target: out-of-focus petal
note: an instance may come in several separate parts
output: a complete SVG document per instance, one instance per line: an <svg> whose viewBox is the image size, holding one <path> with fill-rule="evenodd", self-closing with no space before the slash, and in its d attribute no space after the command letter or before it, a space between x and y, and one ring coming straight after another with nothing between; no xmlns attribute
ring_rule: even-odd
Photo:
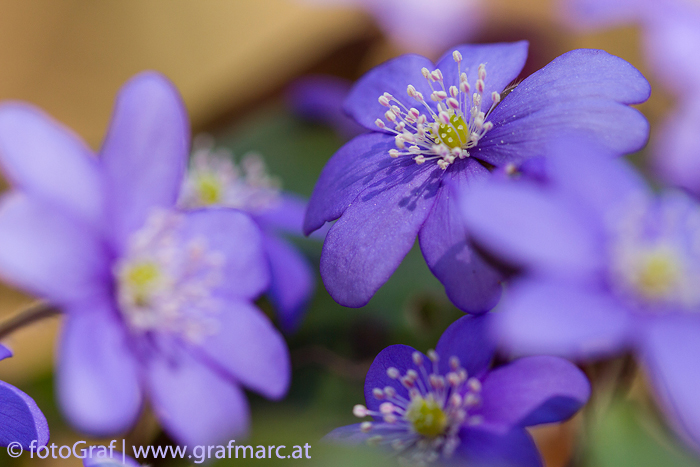
<svg viewBox="0 0 700 467"><path fill-rule="evenodd" d="M433 56L440 53L448 47L465 40L471 39L477 33L484 16L485 4L484 0L433 0L429 8L422 0L363 0L369 10L373 12L376 19L382 27L395 42L407 50L416 51Z"/></svg>
<svg viewBox="0 0 700 467"><path fill-rule="evenodd" d="M568 198L579 207L589 210L589 214L599 219L606 219L613 213L630 208L628 203L651 198L652 193L645 180L626 160L612 157L607 150L594 142L584 140L580 138L572 137L554 141L548 148L546 164L546 177L553 183L563 196Z"/></svg>
<svg viewBox="0 0 700 467"><path fill-rule="evenodd" d="M489 172L474 160L469 159L459 163L460 167L454 165L449 168L442 180L443 185L438 194L432 209L419 233L420 248L427 263L433 273L442 283L450 300L463 311L474 313L487 312L495 306L500 296L502 275L468 244L467 231L462 218L459 199L469 196L471 185L489 176Z"/></svg>
<svg viewBox="0 0 700 467"><path fill-rule="evenodd" d="M128 338L113 306L108 302L95 302L91 305L69 309L67 320L61 338L58 355L57 388L59 401L66 417L77 429L97 437L112 435L126 431L136 423L141 408L142 398L137 363L128 343Z"/></svg>
<svg viewBox="0 0 700 467"><path fill-rule="evenodd" d="M562 3L562 12L569 25L573 27L610 27L616 25L627 23L631 23L642 18L648 9L648 4L655 3L653 0L619 0L614 2L610 2L605 0L564 0Z"/></svg>
<svg viewBox="0 0 700 467"><path fill-rule="evenodd" d="M643 38L645 51L649 61L653 68L652 72L667 89L680 97L680 101L686 100L688 94L698 94L697 84L700 80L700 58L697 53L700 43L700 6L694 2L680 0L669 2L653 2L653 8L648 8Z"/></svg>
<svg viewBox="0 0 700 467"><path fill-rule="evenodd" d="M5 196L0 202L0 272L5 280L27 291L60 304L74 303L105 294L110 274L106 249L92 230L68 217L64 212L24 194L15 192Z"/></svg>
<svg viewBox="0 0 700 467"><path fill-rule="evenodd" d="M667 182L679 187L686 189L700 197L700 140L697 136L698 128L700 128L700 93L697 97L688 99L684 102L679 103L679 108L673 111L658 133L653 148L653 163L657 173Z"/></svg>
<svg viewBox="0 0 700 467"><path fill-rule="evenodd" d="M528 182L503 181L484 184L474 188L462 201L463 213L471 236L476 242L506 261L535 270L573 277L585 277L600 270L604 260L603 250L598 240L602 226L594 225L581 207L561 197L554 197L548 189Z"/></svg>
<svg viewBox="0 0 700 467"><path fill-rule="evenodd" d="M375 188L371 187L361 193L328 232L322 252L320 268L324 283L331 296L343 306L358 307L365 305L396 269L415 242L416 236L432 207L438 190L441 171L432 167L419 166L414 163L397 174L395 182Z"/></svg>
<svg viewBox="0 0 700 467"><path fill-rule="evenodd" d="M486 425L507 432L514 428L563 421L571 417L587 402L591 390L590 385L583 372L570 362L562 358L547 356L535 356L522 358L489 373L483 381L482 402L478 409Z"/></svg>
<svg viewBox="0 0 700 467"><path fill-rule="evenodd" d="M607 357L622 351L629 346L632 333L632 318L623 308L608 295L579 286L533 279L521 281L512 285L502 303L502 312L494 317L494 333L500 345L512 353L520 355L547 354L576 359L589 359L599 357Z"/></svg>
<svg viewBox="0 0 700 467"><path fill-rule="evenodd" d="M275 307L281 328L286 332L294 332L300 325L316 287L316 277L308 260L294 246L283 240L270 235L265 234L265 244L271 271L271 281L268 293Z"/></svg>
<svg viewBox="0 0 700 467"><path fill-rule="evenodd" d="M109 130L101 151L101 158L105 171L108 199L108 212L112 225L112 236L117 247L123 247L130 233L141 227L154 208L170 208L175 206L185 171L189 150L189 124L185 108L179 94L170 81L158 73L147 72L137 75L124 85L118 96Z"/></svg>
<svg viewBox="0 0 700 467"><path fill-rule="evenodd" d="M248 430L250 415L246 397L234 379L225 379L211 367L189 356L183 351L176 359L169 359L162 356L154 356L148 368L147 380L153 408L166 431L180 444L190 446L205 445L214 445L237 436L245 436Z"/></svg>
<svg viewBox="0 0 700 467"><path fill-rule="evenodd" d="M186 214L182 232L183 238L199 239L203 240L210 251L223 255L224 261L222 281L218 288L218 292L231 299L254 298L261 294L269 285L270 273L260 230L253 220L244 212L226 208L212 208L193 211Z"/></svg>
<svg viewBox="0 0 700 467"><path fill-rule="evenodd" d="M366 129L358 124L342 111L343 104L352 86L352 82L338 77L327 75L316 75L303 77L291 85L287 93L287 99L295 114L310 121L331 126L343 138L350 139L367 131Z"/></svg>
<svg viewBox="0 0 700 467"><path fill-rule="evenodd" d="M253 217L262 227L296 235L302 235L304 218L307 206L307 201L300 196L289 193L283 193L274 204L259 212L253 213Z"/></svg>
<svg viewBox="0 0 700 467"><path fill-rule="evenodd" d="M473 156L500 167L508 163L519 163L527 159L541 155L552 138L567 132L575 131L606 147L614 154L625 154L639 150L646 144L649 132L649 124L643 115L628 105L644 102L650 96L650 85L640 72L626 61L600 50L580 49L564 54L520 83L495 109L489 119L494 125L471 152Z"/></svg>
<svg viewBox="0 0 700 467"><path fill-rule="evenodd" d="M67 212L94 228L101 230L104 219L104 189L97 160L90 149L73 132L56 122L41 111L27 104L13 103L0 106L0 162L4 173L15 187L47 203Z"/></svg>
<svg viewBox="0 0 700 467"><path fill-rule="evenodd" d="M700 400L697 396L697 389L700 385L700 368L695 363L697 357L700 353L700 321L697 316L668 316L652 320L646 325L640 350L641 355L654 389L672 425L678 432L695 450L700 451Z"/></svg>
<svg viewBox="0 0 700 467"><path fill-rule="evenodd" d="M217 317L219 330L215 335L207 337L202 345L203 357L215 366L221 369L246 386L270 398L279 399L286 393L290 379L290 366L289 355L285 341L264 313L248 302L242 301L229 301Z"/></svg>

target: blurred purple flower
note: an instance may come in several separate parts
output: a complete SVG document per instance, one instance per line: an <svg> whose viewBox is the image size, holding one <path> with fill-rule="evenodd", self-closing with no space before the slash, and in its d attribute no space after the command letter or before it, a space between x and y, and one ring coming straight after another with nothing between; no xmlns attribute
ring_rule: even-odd
<svg viewBox="0 0 700 467"><path fill-rule="evenodd" d="M502 99L504 88L519 75L527 55L527 42L482 45L464 45L445 55L437 65L418 55L405 55L380 65L357 82L346 102L346 110L361 124L376 131L353 139L334 155L323 170L312 195L303 227L307 234L338 218L326 237L321 259L321 274L326 287L337 303L354 308L365 305L401 262L418 237L423 255L432 271L443 284L450 299L464 311L478 313L489 311L499 300L502 276L466 243L466 233L454 195L466 194L491 174L528 170L549 140L574 129L607 145L614 154L633 152L647 143L648 123L640 113L627 105L647 100L650 91L648 82L628 62L598 50L575 50L560 57L529 77ZM407 91L420 110L406 106L396 97Z"/></svg>
<svg viewBox="0 0 700 467"><path fill-rule="evenodd" d="M578 27L609 26L619 24L639 23L643 29L644 52L655 74L668 89L678 95L683 96L688 93L697 94L700 83L700 54L696 53L700 46L700 6L697 2L685 0L618 0L613 2L605 0L564 0L565 16L570 24Z"/></svg>
<svg viewBox="0 0 700 467"><path fill-rule="evenodd" d="M31 446L35 449L46 445L49 440L49 428L45 417L32 398L12 385L0 381L0 447L6 447L13 443L19 443L25 451ZM0 343L0 361L12 356L12 352Z"/></svg>
<svg viewBox="0 0 700 467"><path fill-rule="evenodd" d="M700 385L700 367L694 363L700 351L700 206L681 193L669 192L655 196L629 164L592 152L567 146L559 156L548 158L548 183L538 184L523 180L486 184L463 200L466 222L475 241L498 257L525 270L525 276L513 283L501 306L502 312L494 317L494 330L502 346L515 354L551 354L577 359L604 357L627 350L635 352L648 371L661 402L682 434L700 448L700 405L696 390Z"/></svg>
<svg viewBox="0 0 700 467"><path fill-rule="evenodd" d="M0 273L10 282L59 306L67 315L60 342L57 373L58 399L66 416L78 429L96 436L112 435L130 428L138 418L145 394L166 431L181 444L210 444L229 435L245 433L250 420L243 385L273 399L285 394L289 378L288 352L283 339L263 313L250 302L268 287L269 272L259 229L245 213L223 208L180 213L174 210L182 184L189 148L189 131L186 112L178 94L169 81L155 73L144 73L130 80L120 91L109 130L98 158L75 135L38 110L26 104L10 103L0 106L0 163L15 189L3 197L0 209Z"/></svg>
<svg viewBox="0 0 700 467"><path fill-rule="evenodd" d="M313 75L301 78L292 84L287 91L287 100L293 112L298 116L309 121L330 126L343 139L350 139L368 131L359 125L343 111L343 104L352 86L352 82L338 77L322 75Z"/></svg>
<svg viewBox="0 0 700 467"><path fill-rule="evenodd" d="M564 421L576 413L589 400L590 386L584 374L574 365L563 359L548 356L526 357L492 370L490 366L494 355L493 345L486 337L491 316L472 317L465 316L454 323L445 331L435 350L425 355L405 345L394 345L385 349L377 356L369 370L365 382L365 397L367 406L356 405L353 411L357 417L371 416L375 420L336 429L327 436L327 440L380 445L393 449L400 458L419 465L451 458L460 465L525 467L543 466L536 446L524 427L541 424Z"/></svg>
<svg viewBox="0 0 700 467"><path fill-rule="evenodd" d="M566 0L567 16L571 23L590 27L623 23L639 23L643 31L644 52L655 76L668 90L676 95L679 107L671 111L654 138L655 142L650 159L656 175L666 182L700 195L700 145L696 136L700 123L700 56L697 52L700 48L700 3L687 0L667 0L662 2L651 0L625 0L613 2L602 0Z"/></svg>
<svg viewBox="0 0 700 467"><path fill-rule="evenodd" d="M268 175L263 159L258 154L247 154L238 165L234 163L232 153L224 149L214 150L214 140L205 134L194 140L194 149L189 170L184 182L179 202L180 206L187 209L218 206L239 209L248 213L256 222L263 232L263 245L270 267L271 279L268 294L276 308L280 325L287 332L293 332L299 327L315 290L315 275L309 261L293 245L283 238L283 234L302 235L302 225L307 202L298 196L281 191L279 180Z"/></svg>
<svg viewBox="0 0 700 467"><path fill-rule="evenodd" d="M484 0L432 0L428 2L421 0L305 0L308 4L359 6L371 14L385 33L398 45L408 51L422 53L433 56L453 44L472 39L478 31L483 18L485 4Z"/></svg>

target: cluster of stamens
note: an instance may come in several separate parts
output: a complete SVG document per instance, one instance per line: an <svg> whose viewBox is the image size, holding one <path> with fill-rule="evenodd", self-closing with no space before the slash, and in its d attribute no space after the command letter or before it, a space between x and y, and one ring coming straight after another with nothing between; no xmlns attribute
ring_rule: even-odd
<svg viewBox="0 0 700 467"><path fill-rule="evenodd" d="M405 156L412 157L418 165L434 159L443 171L456 160L469 157L469 149L477 145L480 139L493 127L493 123L486 120L495 107L499 104L501 97L499 93L494 91L490 96L492 104L487 113L481 110L484 97L486 74L485 63L478 66L478 75L473 92L468 80L466 72L461 71L462 54L458 51L453 51L453 58L458 65L459 86L445 87L443 75L439 68L431 72L426 67L421 70L432 91L430 97L436 103L437 111L430 107L422 93L412 85L408 85L407 92L409 96L419 103L427 114L414 107L409 108L388 92L379 97L379 103L389 109L384 114L386 121L378 118L375 123L380 129L394 134L397 148L389 151L390 156L394 158Z"/></svg>
<svg viewBox="0 0 700 467"><path fill-rule="evenodd" d="M185 179L179 204L184 207L189 208L216 205L225 206L253 212L258 212L269 207L278 201L281 189L281 183L278 179L269 175L262 157L255 153L246 154L237 165L232 153L224 148L215 149L213 138L201 134L194 142L195 147L187 177Z"/></svg>
<svg viewBox="0 0 700 467"><path fill-rule="evenodd" d="M131 237L126 254L116 265L114 270L117 286L117 296L122 314L130 328L134 333L156 332L175 335L191 342L198 343L205 337L217 332L219 305L211 291L221 283L224 259L221 254L209 250L204 240L200 238L184 240L179 237L183 220L182 214L156 210L149 218L145 226Z"/></svg>
<svg viewBox="0 0 700 467"><path fill-rule="evenodd" d="M457 434L464 424L475 425L481 423L481 417L468 412L480 404L481 381L476 378L470 378L456 356L449 359L450 371L444 376L438 373L439 356L432 349L428 354L428 363L420 352L414 352L412 358L416 368L407 370L403 376L398 369L391 367L387 369L388 377L397 381L408 390L409 398L402 397L394 387L373 388L373 397L381 402L378 411L369 410L364 405L356 405L353 410L354 415L361 418L371 415L376 421L360 423L360 431L373 434L368 439L369 444L390 446L398 455L400 459L414 465L423 465L434 462L442 456L450 457L461 442Z"/></svg>
<svg viewBox="0 0 700 467"><path fill-rule="evenodd" d="M700 212L690 213L684 212L674 203L664 203L656 209L648 201L641 199L632 199L624 205L624 212L618 216L611 216L609 223L612 234L610 249L612 263L610 272L612 283L622 296L632 301L633 305L646 309L662 307L695 310L700 309L700 290L697 286L700 280Z"/></svg>

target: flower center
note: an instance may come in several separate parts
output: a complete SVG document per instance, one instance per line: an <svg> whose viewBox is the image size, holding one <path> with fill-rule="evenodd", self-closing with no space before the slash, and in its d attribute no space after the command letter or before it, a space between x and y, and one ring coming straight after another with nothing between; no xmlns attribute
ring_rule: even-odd
<svg viewBox="0 0 700 467"><path fill-rule="evenodd" d="M121 273L121 282L125 288L129 288L133 303L139 306L147 306L149 302L149 298L151 294L158 286L158 281L162 276L160 271L158 265L149 261L137 263L130 265L126 265Z"/></svg>
<svg viewBox="0 0 700 467"><path fill-rule="evenodd" d="M430 394L426 399L417 394L407 408L405 418L413 424L413 429L418 433L424 436L433 438L444 433L448 423L447 417L440 404Z"/></svg>
<svg viewBox="0 0 700 467"><path fill-rule="evenodd" d="M180 214L158 211L151 215L143 228L132 235L129 241L126 254L116 263L114 271L117 288L117 297L121 313L131 330L138 334L153 332L172 334L194 343L217 331L217 313L220 305L211 292L220 284L223 259L219 253L209 251L202 239L183 239L180 235L183 218Z"/></svg>
<svg viewBox="0 0 700 467"><path fill-rule="evenodd" d="M266 209L278 201L280 192L280 181L268 174L262 157L256 154L249 154L243 157L239 165L233 162L233 156L229 151L222 149L214 150L213 141L200 137L195 140L195 149L187 176L185 179L179 204L186 208L194 208L206 206L218 205L256 212Z"/></svg>
<svg viewBox="0 0 700 467"><path fill-rule="evenodd" d="M481 417L477 415L469 415L469 411L478 407L481 402L481 383L479 379L468 377L466 370L462 368L458 359L454 356L449 359L450 371L445 375L439 374L437 364L439 360L437 353L431 350L428 354L429 363L420 352L414 352L413 357L414 368L409 368L403 376L398 369L391 367L386 370L390 379L397 380L408 392L408 398L400 395L394 386L372 389L375 400L382 401L378 411L372 411L361 405L354 406L353 412L357 417L373 416L375 421L361 423L360 430L366 433L375 433L367 441L371 444L387 445L396 450L402 460L417 464L434 462L442 456L450 457L461 441L458 436L459 429L465 424L473 425L481 423Z"/></svg>
<svg viewBox="0 0 700 467"><path fill-rule="evenodd" d="M617 291L644 309L666 308L696 310L700 307L700 290L697 286L700 281L700 212L683 211L675 202L666 203L663 198L660 205L634 202L625 204L625 214L614 220L613 226L612 259L611 280Z"/></svg>
<svg viewBox="0 0 700 467"><path fill-rule="evenodd" d="M222 202L222 197L224 189L223 182L212 173L202 173L193 177L201 204L206 205L214 205Z"/></svg>
<svg viewBox="0 0 700 467"><path fill-rule="evenodd" d="M461 72L462 55L457 51L453 51L453 58L458 65L457 74L459 85L446 88L441 70L437 69L431 72L426 67L421 70L431 89L430 98L437 103L435 110L428 105L423 95L412 85L408 86L407 93L425 109L424 113L413 107L409 108L388 92L379 97L379 103L389 109L384 114L385 120L377 119L375 123L380 129L394 134L397 148L389 151L390 157L397 158L403 156L410 156L419 164L433 160L444 170L457 159L469 157L469 149L475 147L483 136L493 127L493 123L485 121L500 101L501 95L495 91L491 95L492 104L488 112L482 112L481 107L485 89L486 69L484 63L478 66L478 75L473 92L466 73Z"/></svg>
<svg viewBox="0 0 700 467"><path fill-rule="evenodd" d="M639 265L636 271L636 275L633 279L640 294L650 299L656 299L661 298L669 294L675 287L679 280L681 266L673 251L661 248L640 254Z"/></svg>

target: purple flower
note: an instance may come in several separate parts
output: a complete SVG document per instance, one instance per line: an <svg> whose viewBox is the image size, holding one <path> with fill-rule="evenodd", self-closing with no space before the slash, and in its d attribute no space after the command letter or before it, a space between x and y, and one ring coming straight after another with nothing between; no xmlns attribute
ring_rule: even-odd
<svg viewBox="0 0 700 467"><path fill-rule="evenodd" d="M604 144L615 154L637 151L648 139L648 123L640 113L627 105L644 101L650 94L649 84L628 62L598 50L575 50L560 57L519 84L512 92L503 90L521 71L527 55L527 42L482 45L465 45L444 56L435 67L428 59L410 54L390 61L369 72L356 84L346 103L346 111L362 124L377 131L352 139L333 156L324 169L312 195L303 226L307 234L338 218L325 239L321 260L321 274L328 291L342 306L363 307L393 272L418 238L424 257L454 303L464 311L478 313L490 310L499 300L501 275L467 244L465 230L455 198L469 193L474 186L490 176L491 171L506 173L530 170L548 141L574 129ZM407 91L409 99L398 97Z"/></svg>
<svg viewBox="0 0 700 467"><path fill-rule="evenodd" d="M224 149L214 150L212 138L204 136L195 139L195 147L188 174L184 182L179 202L180 206L187 209L218 206L240 209L246 212L257 222L263 233L263 245L270 268L270 286L267 293L277 310L281 327L288 332L296 330L301 323L309 302L315 290L315 275L309 262L293 245L283 238L283 234L302 235L302 225L307 202L295 195L281 191L279 180L268 175L263 159L258 154L247 154L237 165L233 161L233 154Z"/></svg>
<svg viewBox="0 0 700 467"><path fill-rule="evenodd" d="M700 407L696 393L700 383L700 368L695 361L700 355L700 207L682 193L668 192L655 196L628 164L591 151L569 147L562 151L566 157L551 157L548 162L548 182L538 184L527 181L494 183L483 186L463 202L466 220L475 241L497 256L524 269L526 275L513 283L494 322L495 333L503 347L516 354L551 354L578 359L604 357L627 350L633 351L647 370L661 403L682 435L700 448Z"/></svg>
<svg viewBox="0 0 700 467"><path fill-rule="evenodd" d="M358 443L363 442L385 446L394 450L399 457L418 464L451 458L463 465L542 466L536 446L525 429L526 426L563 421L575 414L586 402L590 394L590 385L582 372L567 360L546 356L523 358L492 370L490 365L494 355L493 345L486 337L486 330L492 316L477 317L465 316L454 323L445 331L436 348L425 355L405 345L394 345L385 349L377 356L369 370L365 382L365 397L367 406L357 405L352 412L359 417L372 416L373 420L336 429L326 439Z"/></svg>
<svg viewBox="0 0 700 467"><path fill-rule="evenodd" d="M182 184L189 148L189 128L184 106L170 82L156 73L144 73L127 82L118 96L109 131L97 158L75 135L38 110L26 104L10 103L0 106L0 163L15 189L3 197L0 209L0 274L10 282L57 305L67 314L58 352L57 384L58 398L66 417L80 430L100 437L124 431L137 421L145 395L168 433L183 444L210 444L229 435L245 433L250 418L242 385L273 399L285 394L289 378L288 350L281 336L251 301L268 287L269 273L260 230L246 214L232 209L199 210L185 213L174 210Z"/></svg>
<svg viewBox="0 0 700 467"><path fill-rule="evenodd" d="M481 0L433 0L429 2L418 0L306 0L307 3L349 5L361 7L373 16L381 28L392 40L405 49L430 55L437 54L452 44L471 39L479 29L483 17L485 2Z"/></svg>
<svg viewBox="0 0 700 467"><path fill-rule="evenodd" d="M328 125L333 128L339 137L348 140L368 131L343 112L342 106L352 86L351 81L328 75L314 75L301 78L291 85L287 92L287 100L292 110L296 115L309 121Z"/></svg>
<svg viewBox="0 0 700 467"><path fill-rule="evenodd" d="M19 443L23 449L28 450L32 445L34 449L46 445L49 440L49 428L45 417L31 397L10 384L0 381L0 447L6 447L14 443ZM12 356L12 351L0 344L0 361Z"/></svg>

